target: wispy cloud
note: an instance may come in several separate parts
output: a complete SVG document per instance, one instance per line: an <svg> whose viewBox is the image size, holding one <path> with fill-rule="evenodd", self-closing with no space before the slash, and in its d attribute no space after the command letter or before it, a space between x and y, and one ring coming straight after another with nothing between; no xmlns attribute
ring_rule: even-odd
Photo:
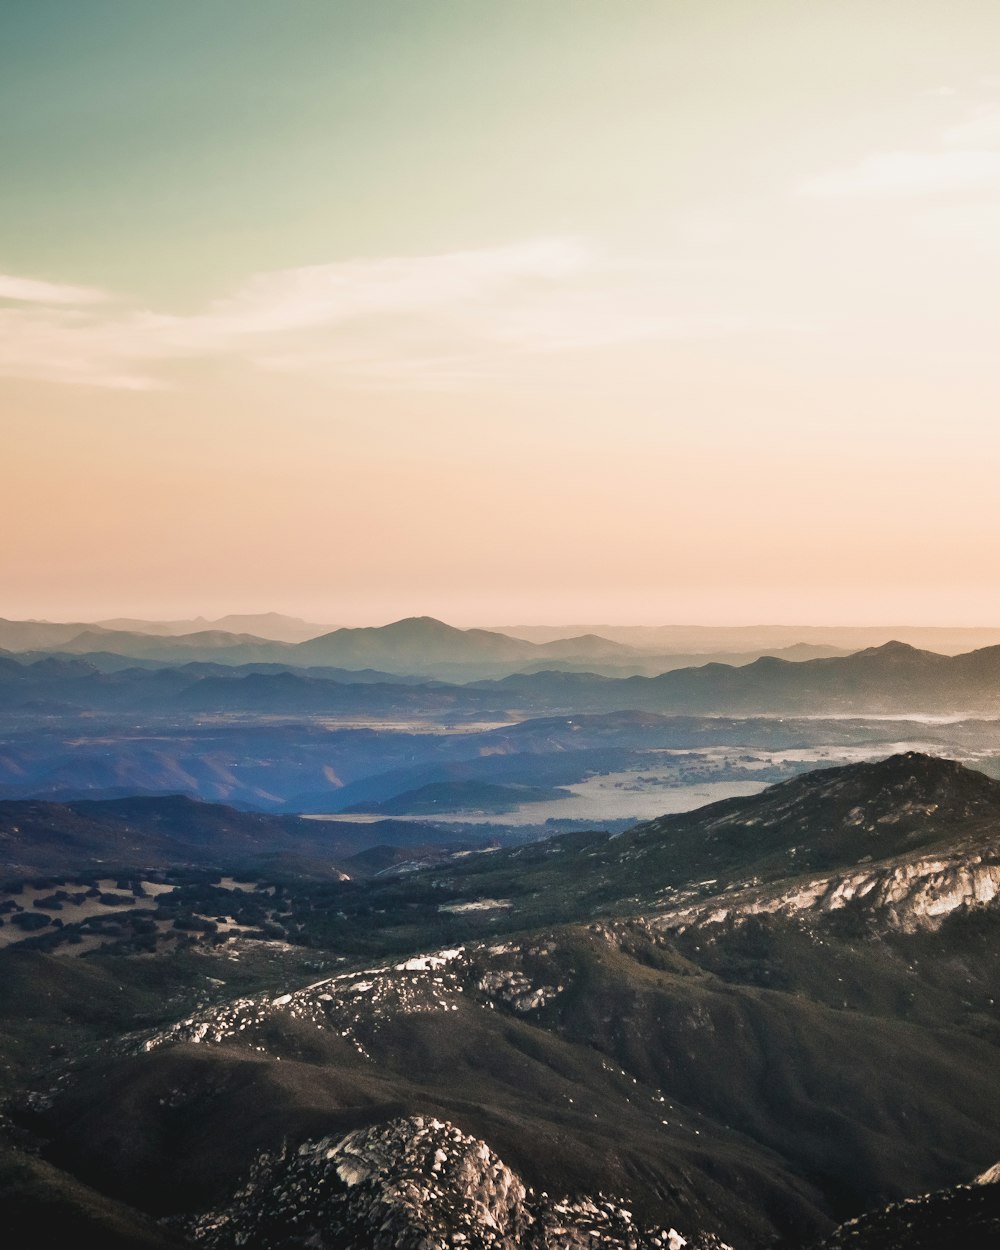
<svg viewBox="0 0 1000 1250"><path fill-rule="evenodd" d="M943 142L950 147L981 149L994 149L1000 146L1000 108L993 103L975 109L959 122L943 129L941 136Z"/></svg>
<svg viewBox="0 0 1000 1250"><path fill-rule="evenodd" d="M947 150L943 151L903 151L872 154L852 167L823 174L806 181L801 188L804 195L827 198L882 197L921 195L1000 188L1000 151L976 150Z"/></svg>
<svg viewBox="0 0 1000 1250"><path fill-rule="evenodd" d="M75 305L101 303L108 298L106 293L95 288L58 284L35 279L0 273L0 300L55 305Z"/></svg>
<svg viewBox="0 0 1000 1250"><path fill-rule="evenodd" d="M576 238L541 238L500 247L424 256L345 261L259 274L199 312L184 316L138 309L103 300L102 293L18 278L22 290L37 293L25 306L0 306L0 373L60 382L140 389L164 385L172 366L184 361L233 358L263 369L333 374L366 385L396 384L435 385L484 373L505 354L582 350L625 341L732 330L732 317L724 324L703 313L665 309L663 287L644 285L625 267L614 266Z"/></svg>
<svg viewBox="0 0 1000 1250"><path fill-rule="evenodd" d="M194 351L246 341L254 338L377 317L427 312L459 305L474 305L528 283L560 283L580 273L588 263L588 252L578 239L533 240L504 247L420 257L362 260L312 266L257 275L231 295L215 303L203 314L181 320L163 319L163 332L179 349L189 344Z"/></svg>
<svg viewBox="0 0 1000 1250"><path fill-rule="evenodd" d="M380 338L389 356L400 328L386 323L425 322L457 311L475 316L480 306L494 306L528 290L543 293L576 277L587 265L586 248L576 239L539 239L503 247L420 257L346 261L259 274L199 312L185 316L121 306L96 307L101 293L26 279L10 279L9 297L33 301L27 306L0 306L0 372L52 381L141 389L162 386L165 366L187 360L239 357L268 368L277 360L285 368L348 367L355 356L366 369Z"/></svg>
<svg viewBox="0 0 1000 1250"><path fill-rule="evenodd" d="M805 180L798 189L806 196L831 199L930 196L1000 190L1000 108L990 103L971 110L959 121L938 129L931 142L924 148L878 152L866 155L854 165L821 173Z"/></svg>

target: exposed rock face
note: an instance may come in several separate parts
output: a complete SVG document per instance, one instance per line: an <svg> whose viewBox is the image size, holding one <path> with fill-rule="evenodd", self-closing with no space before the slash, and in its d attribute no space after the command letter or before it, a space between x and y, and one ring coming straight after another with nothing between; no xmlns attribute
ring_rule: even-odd
<svg viewBox="0 0 1000 1250"><path fill-rule="evenodd" d="M518 1015L530 1015L565 991L551 960L551 948L545 945L512 943L471 948L463 947L414 956L400 963L344 973L277 997L240 998L186 1019L141 1041L141 1049L147 1051L171 1042L219 1043L242 1036L245 1041L272 1017L284 1015L307 1022L345 1038L362 1056L368 1057L370 1047L384 1023L401 1015L457 1012L465 999L473 998L481 1007L505 1009Z"/></svg>
<svg viewBox="0 0 1000 1250"><path fill-rule="evenodd" d="M1000 893L1000 858L976 856L937 857L814 878L792 888L734 890L695 907L681 908L662 918L658 926L671 931L689 924L712 924L764 913L785 915L834 912L858 901L887 928L911 932L924 928L935 928L947 915L959 908L971 908L989 905Z"/></svg>
<svg viewBox="0 0 1000 1250"><path fill-rule="evenodd" d="M675 931L685 925L733 922L760 913L804 916L834 912L850 905L868 913L879 927L908 931L935 927L952 911L989 905L1000 892L1000 783L956 763L911 752L874 763L819 770L771 787L750 799L718 803L692 813L667 816L634 828L620 840L619 861L634 860L632 886L641 905L649 894L643 878L666 882L653 900L660 928Z"/></svg>
<svg viewBox="0 0 1000 1250"><path fill-rule="evenodd" d="M604 1196L558 1201L534 1192L481 1141L440 1120L411 1117L353 1132L339 1141L329 1138L308 1142L281 1157L263 1156L229 1207L197 1219L187 1231L198 1243L215 1250L251 1245L257 1250L436 1250L455 1247L465 1250L678 1250L727 1250L714 1236L688 1241L673 1229L639 1229L622 1203Z"/></svg>
<svg viewBox="0 0 1000 1250"><path fill-rule="evenodd" d="M463 988L456 970L461 966L464 947L413 957L401 963L342 974L277 997L241 998L196 1017L191 1017L143 1041L144 1051L168 1042L221 1042L246 1033L278 1013L308 1021L320 1028L333 1031L349 1041L361 1055L369 1054L366 1047L384 1020L404 1014L456 1011Z"/></svg>
<svg viewBox="0 0 1000 1250"><path fill-rule="evenodd" d="M856 904L883 928L910 932L936 927L956 909L989 906L1000 893L1000 787L997 782L955 763L910 752L875 764L821 770L771 788L749 802L736 822L723 804L721 814L706 820L699 831L709 852L720 839L782 854L777 861L764 859L750 876L728 875L701 883L703 896L696 901L682 898L649 921L664 931L678 931L687 926L736 922L753 915L820 916ZM640 837L668 834L672 826L670 817L638 828Z"/></svg>

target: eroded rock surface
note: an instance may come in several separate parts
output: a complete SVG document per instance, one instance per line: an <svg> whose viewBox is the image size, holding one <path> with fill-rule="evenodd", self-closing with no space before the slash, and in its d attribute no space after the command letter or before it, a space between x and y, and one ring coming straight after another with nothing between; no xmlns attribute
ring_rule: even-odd
<svg viewBox="0 0 1000 1250"><path fill-rule="evenodd" d="M642 1229L622 1201L603 1195L557 1200L531 1190L484 1142L441 1120L413 1116L359 1130L339 1139L312 1140L280 1156L263 1155L229 1206L199 1218L187 1230L197 1243L213 1250L250 1246L260 1250L440 1250L459 1246L462 1250L668 1250L728 1250L714 1235L686 1238L672 1228Z"/></svg>

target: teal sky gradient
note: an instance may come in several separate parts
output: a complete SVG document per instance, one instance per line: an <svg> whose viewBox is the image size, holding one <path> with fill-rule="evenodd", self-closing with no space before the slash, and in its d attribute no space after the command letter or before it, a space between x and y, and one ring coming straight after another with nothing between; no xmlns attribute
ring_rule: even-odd
<svg viewBox="0 0 1000 1250"><path fill-rule="evenodd" d="M0 429L9 452L0 521L20 536L0 557L1 615L207 614L276 608L354 624L424 611L465 622L500 619L1000 621L1000 600L978 571L1000 555L1000 528L988 503L997 466L996 292L1000 286L1000 16L995 3L612 0L0 0Z"/></svg>
<svg viewBox="0 0 1000 1250"><path fill-rule="evenodd" d="M695 210L759 192L807 149L809 126L849 150L851 136L870 122L872 99L890 116L900 94L957 71L966 80L995 69L990 46L974 38L976 21L995 32L1000 24L990 5L797 5L785 3L614 3L572 0L506 4L488 0L294 0L286 5L267 0L32 0L5 0L0 43L0 163L9 172L3 197L5 264L27 273L124 288L137 296L192 298L245 273L248 255L264 270L341 256L433 252L500 242L534 233L654 230L661 213L685 203Z"/></svg>

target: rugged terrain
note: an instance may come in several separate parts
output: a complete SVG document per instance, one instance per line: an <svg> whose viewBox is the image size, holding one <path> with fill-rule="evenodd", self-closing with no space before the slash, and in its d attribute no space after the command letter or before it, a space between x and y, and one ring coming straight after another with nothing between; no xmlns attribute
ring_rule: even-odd
<svg viewBox="0 0 1000 1250"><path fill-rule="evenodd" d="M619 836L580 834L489 854L461 852L418 872L390 871L365 882L274 874L252 886L271 900L281 940L200 939L144 959L107 949L74 961L32 950L30 941L0 954L8 994L0 1011L0 1039L12 1099L4 1203L22 1203L40 1221L74 1203L143 1246L192 1239L213 1246L669 1246L726 1243L745 1250L772 1245L911 1245L883 1234L910 1197L966 1183L1000 1158L1000 1100L996 1097L1000 914L995 898L1000 837L1000 783L951 762L914 754L798 776L754 796L647 823ZM177 885L161 906L209 917L233 891L219 880ZM947 1201L947 1220L983 1224L984 1191ZM837 1233L836 1225L897 1203ZM39 1065L39 1037L55 1050Z"/></svg>

